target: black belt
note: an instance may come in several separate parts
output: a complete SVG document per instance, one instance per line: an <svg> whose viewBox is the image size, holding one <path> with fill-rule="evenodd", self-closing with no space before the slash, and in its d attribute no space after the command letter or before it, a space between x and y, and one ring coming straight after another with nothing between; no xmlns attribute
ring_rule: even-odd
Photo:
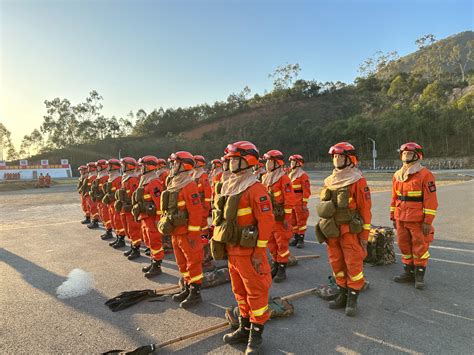
<svg viewBox="0 0 474 355"><path fill-rule="evenodd" d="M303 190L301 189L297 189L299 190L294 190L295 193L303 193Z"/></svg>
<svg viewBox="0 0 474 355"><path fill-rule="evenodd" d="M417 202L423 202L423 198L422 196L418 197L410 196L397 196L397 199L402 201Z"/></svg>

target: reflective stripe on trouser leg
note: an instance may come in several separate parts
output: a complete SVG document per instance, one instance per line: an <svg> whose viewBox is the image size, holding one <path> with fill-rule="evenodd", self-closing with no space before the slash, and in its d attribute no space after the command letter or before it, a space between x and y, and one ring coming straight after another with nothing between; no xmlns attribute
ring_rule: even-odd
<svg viewBox="0 0 474 355"><path fill-rule="evenodd" d="M201 284L203 276L202 265L203 257L201 237L199 236L189 234L187 235L173 236L173 247L179 249L182 258L179 267L181 272L185 271L189 272L189 277L186 281L191 283Z"/></svg>
<svg viewBox="0 0 474 355"><path fill-rule="evenodd" d="M405 223L397 221L397 243L399 247L400 251L402 255L402 264L412 265L413 263L412 240L412 238L409 230L405 227Z"/></svg>
<svg viewBox="0 0 474 355"><path fill-rule="evenodd" d="M346 274L346 282L348 287L356 290L360 290L364 285L365 281L363 271L363 261L366 255L364 250L357 235L350 233L346 233L341 236L338 239L342 249L345 266Z"/></svg>
<svg viewBox="0 0 474 355"><path fill-rule="evenodd" d="M162 235L157 229L156 225L156 221L154 217L149 217L142 220L145 225L146 232L148 236L149 246L151 252L151 256L153 260L157 260L158 261L164 259L164 251L162 243Z"/></svg>
<svg viewBox="0 0 474 355"><path fill-rule="evenodd" d="M277 246L277 257L276 261L280 263L288 263L288 258L290 254L289 247L289 242L292 236L292 231L289 225L287 230L282 222L276 222L274 226L274 230L273 234L275 238Z"/></svg>

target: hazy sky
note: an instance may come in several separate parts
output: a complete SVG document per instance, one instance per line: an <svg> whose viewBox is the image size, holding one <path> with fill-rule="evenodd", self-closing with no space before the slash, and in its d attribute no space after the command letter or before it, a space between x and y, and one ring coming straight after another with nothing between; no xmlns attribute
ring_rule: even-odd
<svg viewBox="0 0 474 355"><path fill-rule="evenodd" d="M277 65L298 62L302 68L301 77L305 79L352 82L356 76L359 64L377 51L397 50L401 56L417 49L413 41L427 33L434 33L438 39L473 28L473 1L365 0L339 1L335 0L319 1L219 0L113 1L109 0L81 1L0 0L0 121L11 131L17 147L24 135L39 127L45 114L44 99L67 98L74 104L84 99L90 90L95 89L104 97L104 115L125 117L128 112L142 108L149 112L155 108L185 106L225 99L231 92L238 92L248 84L253 93L271 89L271 81L267 76Z"/></svg>

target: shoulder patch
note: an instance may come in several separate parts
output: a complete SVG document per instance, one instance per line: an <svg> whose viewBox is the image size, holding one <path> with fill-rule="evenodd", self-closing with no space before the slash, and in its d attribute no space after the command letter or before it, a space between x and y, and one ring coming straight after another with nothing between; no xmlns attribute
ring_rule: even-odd
<svg viewBox="0 0 474 355"><path fill-rule="evenodd" d="M430 192L435 192L436 190L436 186L434 181L429 181L427 185L428 185L428 188Z"/></svg>
<svg viewBox="0 0 474 355"><path fill-rule="evenodd" d="M267 196L262 196L258 199L262 202L263 201L265 201L267 200Z"/></svg>
<svg viewBox="0 0 474 355"><path fill-rule="evenodd" d="M191 195L191 198L197 198L198 196L199 195L195 193Z"/></svg>
<svg viewBox="0 0 474 355"><path fill-rule="evenodd" d="M267 201L268 202L264 202L260 204L260 208L261 212L269 212L271 209L270 203Z"/></svg>
<svg viewBox="0 0 474 355"><path fill-rule="evenodd" d="M153 191L154 196L156 197L160 196L161 192L159 188L157 187L155 187Z"/></svg>
<svg viewBox="0 0 474 355"><path fill-rule="evenodd" d="M364 192L369 192L370 191L368 186L367 185L364 189Z"/></svg>

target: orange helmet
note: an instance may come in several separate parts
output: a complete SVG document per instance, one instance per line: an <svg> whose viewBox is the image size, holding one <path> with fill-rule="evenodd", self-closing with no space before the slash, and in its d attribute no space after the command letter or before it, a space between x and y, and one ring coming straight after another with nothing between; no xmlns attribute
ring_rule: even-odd
<svg viewBox="0 0 474 355"><path fill-rule="evenodd" d="M159 159L154 156L148 155L139 159L138 163L142 168L143 166L143 173L145 173L158 169L159 165L159 161L157 160Z"/></svg>
<svg viewBox="0 0 474 355"><path fill-rule="evenodd" d="M400 154L401 155L403 151L411 151L415 152L418 159L423 159L424 155L422 146L421 146L415 142L409 142L402 145L401 146L398 151Z"/></svg>
<svg viewBox="0 0 474 355"><path fill-rule="evenodd" d="M264 154L263 158L266 160L272 160L276 161L279 166L285 165L284 164L284 157L282 152L278 150L271 150Z"/></svg>
<svg viewBox="0 0 474 355"><path fill-rule="evenodd" d="M81 172L85 172L87 170L87 166L85 165L81 165L76 169Z"/></svg>
<svg viewBox="0 0 474 355"><path fill-rule="evenodd" d="M350 160L353 165L356 165L358 162L358 158L356 154L356 150L354 146L351 144L347 142L341 142L332 146L329 150L329 154L333 155L335 154L339 154L347 156Z"/></svg>
<svg viewBox="0 0 474 355"><path fill-rule="evenodd" d="M222 166L222 160L221 162L222 157L221 159L213 159L211 162L211 164L217 167L220 166Z"/></svg>
<svg viewBox="0 0 474 355"><path fill-rule="evenodd" d="M226 155L225 156L226 158L235 157L239 157L245 160L249 166L254 166L258 164L259 154L258 150L254 144L248 141L239 141L228 145L225 151Z"/></svg>
<svg viewBox="0 0 474 355"><path fill-rule="evenodd" d="M196 155L193 157L195 162L196 167L204 167L206 165L206 161L204 157L205 156L200 155Z"/></svg>
<svg viewBox="0 0 474 355"><path fill-rule="evenodd" d="M125 157L120 160L124 172L136 169L138 165L137 161L134 158L130 157Z"/></svg>
<svg viewBox="0 0 474 355"><path fill-rule="evenodd" d="M101 159L97 161L96 164L98 171L101 171L107 169L108 166L107 161L108 160L102 159Z"/></svg>
<svg viewBox="0 0 474 355"><path fill-rule="evenodd" d="M120 160L113 158L114 159L109 159L107 162L108 166L108 170L110 171L119 170L121 169L121 165Z"/></svg>
<svg viewBox="0 0 474 355"><path fill-rule="evenodd" d="M186 151L178 151L178 152L171 154L171 155L168 159L169 162L179 162L184 169L185 171L189 171L193 169L195 164L194 158L192 154Z"/></svg>
<svg viewBox="0 0 474 355"><path fill-rule="evenodd" d="M304 159L301 155L297 154L293 155L292 154L289 158L290 164L292 161L296 161L300 166L304 166Z"/></svg>
<svg viewBox="0 0 474 355"><path fill-rule="evenodd" d="M89 162L88 164L87 162L87 167L89 172L92 171L96 171L97 169L96 163L94 162Z"/></svg>
<svg viewBox="0 0 474 355"><path fill-rule="evenodd" d="M166 160L162 158L158 158L157 160L158 162L158 166L159 168L166 167L167 165L167 164Z"/></svg>

